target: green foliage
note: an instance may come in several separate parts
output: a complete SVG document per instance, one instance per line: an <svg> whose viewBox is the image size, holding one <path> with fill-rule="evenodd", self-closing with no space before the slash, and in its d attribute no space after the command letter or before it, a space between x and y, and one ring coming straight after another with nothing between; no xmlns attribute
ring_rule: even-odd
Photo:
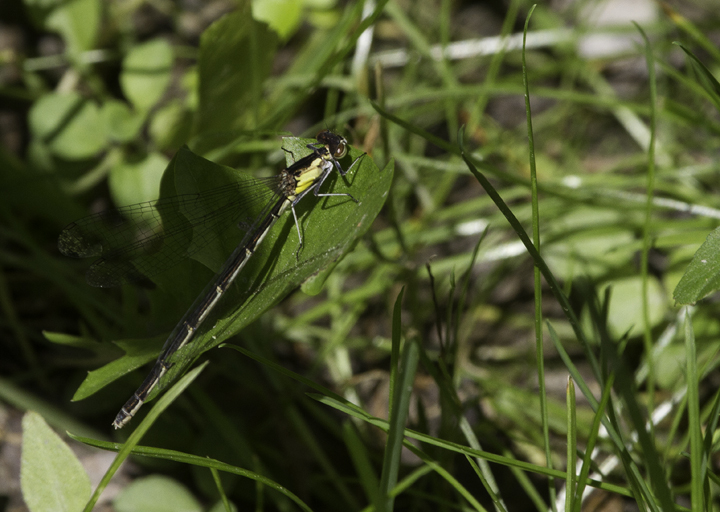
<svg viewBox="0 0 720 512"><path fill-rule="evenodd" d="M260 0L253 2L252 7L253 18L266 23L272 29L283 39L287 39L289 35L295 32L302 20L301 16L304 2L303 0Z"/></svg>
<svg viewBox="0 0 720 512"><path fill-rule="evenodd" d="M158 475L152 475L147 477L137 479L126 488L113 502L114 508L119 512L141 512L145 511L170 512L177 511L200 512L204 509L188 490L177 482L170 478Z"/></svg>
<svg viewBox="0 0 720 512"><path fill-rule="evenodd" d="M173 60L172 48L168 42L162 39L157 39L134 47L125 57L122 64L123 69L120 75L120 82L124 95L135 108L142 113L151 109L159 101L170 82Z"/></svg>
<svg viewBox="0 0 720 512"><path fill-rule="evenodd" d="M587 1L564 11L538 4L528 22L525 54L514 31L531 10L526 2L511 1L502 20L478 3L380 2L368 13L363 2L254 1L222 15L184 10L183 3L26 0L28 47L1 52L0 93L14 118L20 143L0 148L0 298L3 359L0 399L21 409L39 410L48 421L80 433L86 444L119 453L92 496L79 463L36 414L23 420L22 485L30 510L91 508L129 454L149 473L180 473L135 480L113 502L117 510L206 509L273 510L586 509L589 490L621 508L711 510L717 501L716 436L720 398L713 380L720 360L718 209L717 155L720 53L711 35L719 14L708 7L695 21L672 11L634 26L627 20L612 27L613 42L630 42L621 53L585 54L607 29L596 26ZM206 209L240 204L244 213L202 240L199 231L184 233L187 258L171 257L172 269L152 276L155 289L95 290L83 281L89 262L73 262L56 253L57 234L68 222L103 209L184 194L191 198L219 186L234 190L233 201ZM183 349L146 406L114 443L104 440L114 413L140 383L173 326L227 258L269 196L257 183L308 152L307 144L324 127L345 135L352 145L344 167L367 151L347 177L331 176L321 191L352 194L360 204L343 197L306 198L296 208L304 242L301 251L291 214L277 223L193 343ZM179 207L161 219L187 223L188 209ZM208 350L235 336L237 347ZM505 48L496 41L502 33L514 36ZM301 137L280 139L289 130ZM634 46L639 32L646 46Z"/></svg>
<svg viewBox="0 0 720 512"><path fill-rule="evenodd" d="M26 504L32 512L40 512L61 510L78 511L82 509L90 496L91 488L90 481L82 466L71 450L37 413L29 412L24 415L22 424L23 428L21 483Z"/></svg>
<svg viewBox="0 0 720 512"><path fill-rule="evenodd" d="M44 96L35 103L29 115L30 126L36 143L54 156L70 160L80 160L93 157L105 147L108 141L106 124L97 105L85 99L79 93L71 92L66 94L51 93Z"/></svg>
<svg viewBox="0 0 720 512"><path fill-rule="evenodd" d="M238 278L234 287L241 293L225 301L233 306L215 321L213 329L203 329L193 343L173 357L173 366L151 397L184 372L199 354L214 347L252 322L289 292L321 269L334 266L338 261L370 227L369 219L374 219L381 209L393 176L392 163L380 172L371 159L353 150L347 160L361 158L351 173L346 175L349 187L336 182L332 193L351 193L360 203L355 203L348 198L324 197L314 209L297 208L303 219L303 246L300 259L298 253L299 243L293 221L289 218L272 229ZM244 211L252 220L266 203L243 196L252 180L232 169L214 164L195 155L187 150L180 150L164 175L175 182L171 194L192 197L196 194L232 186L238 187L233 201L246 205ZM129 350L126 356L90 373L75 395L75 399L84 398L116 379L141 366L157 356L160 346L149 339L121 344ZM224 262L241 241L244 233L236 231L217 236L213 242L194 247L195 242L188 239L188 252L193 253L193 258L214 271L219 271ZM315 139L294 140L285 147L299 158L309 151L306 145ZM188 285L172 278L160 281L167 293L181 293ZM219 205L214 202L207 205L207 215L218 209ZM323 282L315 280L313 286L318 290ZM192 216L202 215L202 211L193 210Z"/></svg>
<svg viewBox="0 0 720 512"><path fill-rule="evenodd" d="M695 253L691 262L674 292L674 300L680 304L691 304L720 289L720 228L716 228L708 236L706 240Z"/></svg>
<svg viewBox="0 0 720 512"><path fill-rule="evenodd" d="M66 43L68 52L75 55L93 48L96 42L100 30L101 14L101 0L72 0L60 2L49 2L55 4L43 22L49 30L58 32ZM30 1L30 5L36 4L34 1Z"/></svg>

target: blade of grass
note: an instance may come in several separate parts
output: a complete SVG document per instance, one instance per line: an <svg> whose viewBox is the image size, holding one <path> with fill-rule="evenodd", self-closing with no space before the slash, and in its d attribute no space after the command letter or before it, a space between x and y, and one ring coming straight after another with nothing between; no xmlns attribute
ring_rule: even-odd
<svg viewBox="0 0 720 512"><path fill-rule="evenodd" d="M343 506L356 511L360 507L353 494L344 480L338 477L341 473L338 469L334 467L333 462L327 453L323 449L322 443L317 438L309 424L301 415L296 407L291 406L287 407L285 417L308 449L308 453L312 455L324 473L328 481L345 501Z"/></svg>
<svg viewBox="0 0 720 512"><path fill-rule="evenodd" d="M453 325L452 338L454 341L455 348L454 357L457 353L457 346L459 342L458 338L458 334L460 323L460 316L464 309L466 299L468 292L472 270L475 264L480 247L483 241L487 236L489 229L489 225L486 226L475 245L467 267L462 277L462 284L455 316L452 323ZM454 382L455 386L459 385L459 382Z"/></svg>
<svg viewBox="0 0 720 512"><path fill-rule="evenodd" d="M391 336L392 336L389 387L389 396L394 397L399 359L400 355L401 326L401 314L402 300L404 293L404 288L402 288L395 302L393 310L393 316ZM389 406L389 416L392 415L393 403L391 399Z"/></svg>
<svg viewBox="0 0 720 512"><path fill-rule="evenodd" d="M584 351L594 373L599 379L602 375L599 365L583 332L580 324L565 295L544 260L535 248L521 224L485 176L477 170L473 164L465 155L463 149L463 158L471 172L478 180L509 222L547 281L551 291L560 304L574 331ZM655 504L654 499L648 489L642 481L642 476L639 470L627 453L621 438L614 426L607 422L603 421L618 450L625 455L622 460L628 466L646 501L653 508ZM662 495L661 500L665 508L670 501L669 495L657 479L658 474L654 470L660 466L657 458L651 462L659 491ZM597 407L597 401L581 378L577 380L584 394L595 411ZM565 364L571 364L568 358ZM643 425L640 421L640 428L643 429ZM458 141L462 141L462 137L458 137ZM642 440L647 441L647 435Z"/></svg>
<svg viewBox="0 0 720 512"><path fill-rule="evenodd" d="M573 380L570 376L568 380L566 396L567 418L567 455L565 489L565 511L569 512L573 511L576 488L577 439L577 429L576 406L575 388Z"/></svg>
<svg viewBox="0 0 720 512"><path fill-rule="evenodd" d="M547 509L547 505L533 483L527 475L519 469L511 466L511 471L521 487L533 503L538 512L546 512ZM511 457L510 452L504 452L506 456Z"/></svg>
<svg viewBox="0 0 720 512"><path fill-rule="evenodd" d="M625 467L627 471L630 483L633 490L631 494L638 502L642 501L640 496L646 496L646 501L653 504L654 502L650 493L642 479L642 474L639 469L630 456L625 446L625 442L615 424L607 414L602 416L601 421L616 449L616 455ZM556 332L548 321L547 324L551 338L558 353L573 379L577 382L595 412L598 413L599 409L599 405L595 398L590 391L577 368L560 342Z"/></svg>
<svg viewBox="0 0 720 512"><path fill-rule="evenodd" d="M685 345L687 393L688 413L688 427L690 438L691 491L692 512L698 512L705 510L704 483L703 477L704 469L707 465L706 454L703 448L703 444L700 421L700 407L699 402L697 357L694 333L691 313L687 313L685 321Z"/></svg>
<svg viewBox="0 0 720 512"><path fill-rule="evenodd" d="M703 442L705 454L705 459L708 461L712 453L713 439L714 434L716 431L720 414L720 390L715 394L715 398L709 417L709 422L706 428L705 436ZM710 472L711 472L706 464L702 469L703 473L702 479L704 482Z"/></svg>
<svg viewBox="0 0 720 512"><path fill-rule="evenodd" d="M482 174L466 156L463 148L461 147L462 156L468 168L488 194L509 223L541 272L554 296L559 303L586 355L595 375L599 377L601 373L596 358L590 350L590 345L587 340L577 317L562 289L542 257L535 247L521 224L486 177ZM462 137L457 138L461 141Z"/></svg>
<svg viewBox="0 0 720 512"><path fill-rule="evenodd" d="M431 53L432 46L423 30L416 26L404 11L400 8L396 2L388 2L386 9L386 14L390 16L407 38L411 44L433 67L435 72L440 78L444 87L452 88L458 85L458 81L449 65L444 53L440 59L433 59ZM445 121L447 123L449 133L457 133L456 99L449 98L444 101Z"/></svg>
<svg viewBox="0 0 720 512"><path fill-rule="evenodd" d="M217 468L210 468L211 474L221 499L226 512L232 512L233 510L224 490Z"/></svg>
<svg viewBox="0 0 720 512"><path fill-rule="evenodd" d="M599 434L599 427L610 397L614 378L611 374L608 378L605 384L599 407L594 416L592 425L586 446L581 469L577 482L577 486L574 503L575 507L573 512L581 512L582 503L584 498L590 470L592 466L592 457Z"/></svg>
<svg viewBox="0 0 720 512"><path fill-rule="evenodd" d="M444 440L406 428L404 433L407 437L457 453L473 457L480 457L486 460L514 468L560 479L564 479L565 475L563 471L556 470L484 451L471 448L449 441ZM350 404L337 401L331 398L315 394L308 394L314 399L337 410L366 422L384 431L389 431L389 422L372 416L363 411L359 411ZM633 497L632 492L621 486L590 479L590 484L594 487L629 497Z"/></svg>
<svg viewBox="0 0 720 512"><path fill-rule="evenodd" d="M350 455L354 467L366 496L369 503L373 504L377 504L381 498L378 477L374 470L370 459L370 455L367 448L358 435L356 429L351 421L345 421L343 425L343 439Z"/></svg>
<svg viewBox="0 0 720 512"><path fill-rule="evenodd" d="M312 512L311 508L298 497L283 486L257 473L224 463L215 459L188 454L173 450L134 445L130 453L159 459L174 461L206 468L212 468L256 481L283 494L293 501L303 510ZM69 434L74 439L88 445L112 451L122 451L128 443L122 444L99 441ZM186 374L186 377L195 371ZM167 397L167 393L163 398Z"/></svg>
<svg viewBox="0 0 720 512"><path fill-rule="evenodd" d="M649 75L648 79L650 88L650 118L649 122L650 140L648 145L647 176L646 192L647 196L643 234L641 260L642 298L643 336L647 367L647 382L648 410L654 410L655 383L656 378L653 354L653 339L651 329L649 294L649 255L651 244L651 236L654 192L655 188L655 159L657 104L657 93L654 58L651 45L645 33L638 24L634 23L645 43L645 57ZM653 427L651 423L651 432Z"/></svg>
<svg viewBox="0 0 720 512"><path fill-rule="evenodd" d="M534 281L534 322L537 376L539 388L538 392L539 396L545 456L548 467L552 468L552 457L549 434L549 424L544 365L542 301L542 283L540 270L536 262L533 269ZM533 241L538 254L540 253L540 225L538 195L538 186L534 138L526 57L526 44L527 34L531 17L536 5L533 5L526 17L523 33L522 62L522 71L526 116L528 143L528 152L530 171L531 204L532 216ZM556 491L553 479L548 479L548 488L552 510L557 512L556 499Z"/></svg>
<svg viewBox="0 0 720 512"><path fill-rule="evenodd" d="M221 346L229 348L237 351L269 368L273 371L291 378L302 384L323 394L342 402L346 402L348 406L356 409L361 412L361 408L345 400L345 398L335 393L329 389L288 369L261 356L256 353L239 346L230 344L225 344Z"/></svg>
<svg viewBox="0 0 720 512"><path fill-rule="evenodd" d="M486 462L482 459L478 459L478 461L466 455L466 459L473 469L491 498L497 511L500 512L507 512L507 509L502 501L495 491L495 486L491 486L484 476L484 470L480 470L479 461Z"/></svg>
<svg viewBox="0 0 720 512"><path fill-rule="evenodd" d="M391 490L390 495L396 497L411 487L417 480L433 471L431 467L424 465L422 465L405 477ZM369 505L359 512L373 512L377 510L373 505Z"/></svg>
<svg viewBox="0 0 720 512"><path fill-rule="evenodd" d="M709 39L704 32L697 27L689 20L681 15L676 11L667 3L660 3L661 6L665 13L677 27L689 35L704 49L717 60L720 60L720 51L717 46L717 44Z"/></svg>
<svg viewBox="0 0 720 512"><path fill-rule="evenodd" d="M583 332L580 324L565 295L544 260L535 248L521 224L485 176L479 172L463 152L463 158L471 171L501 211L513 228L545 278L553 294L560 304L576 335L597 378L602 378L599 365ZM641 473L630 457L616 428L605 420L603 423L620 453L624 453L622 460L626 464L646 501L651 507L655 507L655 501L648 488L644 484ZM597 407L597 401L577 372L577 383L595 411ZM654 469L659 467L659 463L656 457L651 463L658 487L659 491L663 496L660 500L667 506L669 495L657 479L657 474ZM572 364L569 358L565 362L567 366ZM642 439L647 442L647 435ZM644 426L641 421L640 428ZM460 142L463 137L459 137Z"/></svg>
<svg viewBox="0 0 720 512"><path fill-rule="evenodd" d="M404 441L404 446L423 461L427 465L431 468L451 485L454 489L470 503L474 509L480 512L488 512L477 500L453 475L421 450L408 441Z"/></svg>
<svg viewBox="0 0 720 512"><path fill-rule="evenodd" d="M413 340L409 340L404 347L397 380L392 399L389 427L380 481L380 492L381 498L379 512L387 512L393 510L394 498L388 493L397 483L402 445L415 374L419 358L417 342ZM399 344L401 339L393 337L393 344Z"/></svg>
<svg viewBox="0 0 720 512"><path fill-rule="evenodd" d="M497 52L493 52L483 83L484 86L491 86L496 83L503 62L508 48L504 45L501 45ZM490 92L484 92L478 95L470 112L470 116L467 123L468 129L471 133L478 127L486 108L490 98ZM519 8L521 4L521 0L512 0L509 5L503 22L500 34L501 40L508 37L513 29L516 21ZM523 54L525 52L527 28L523 33ZM530 9L534 10L535 6Z"/></svg>
<svg viewBox="0 0 720 512"><path fill-rule="evenodd" d="M714 76L700 60L689 50L683 45L681 43L675 42L674 44L681 48L689 58L692 65L698 75L699 81L707 95L707 99L711 101L718 110L720 110L720 84Z"/></svg>
<svg viewBox="0 0 720 512"><path fill-rule="evenodd" d="M589 313L598 332L602 354L607 358L607 369L615 375L615 390L623 405L623 416L629 418L643 452L643 461L645 468L645 475L641 473L630 457L627 449L623 446L621 459L630 479L631 485L639 490L646 504L653 510L673 510L671 491L663 470L663 465L651 435L648 431L642 407L638 401L639 394L634 380L634 375L623 353L624 342L619 343L610 335L606 319L607 315L606 309L609 303L609 293L606 294L606 299L602 307L598 307L597 300L593 294L587 292ZM615 408L609 407L608 414L613 425L620 425L615 415ZM645 478L648 478L653 491L648 486Z"/></svg>

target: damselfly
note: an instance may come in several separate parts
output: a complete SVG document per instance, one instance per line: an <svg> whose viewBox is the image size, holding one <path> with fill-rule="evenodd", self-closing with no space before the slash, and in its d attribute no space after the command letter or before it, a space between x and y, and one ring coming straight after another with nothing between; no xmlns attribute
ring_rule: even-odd
<svg viewBox="0 0 720 512"><path fill-rule="evenodd" d="M154 203L144 203L128 206L86 217L68 225L59 236L59 249L65 255L75 257L101 256L87 271L87 280L91 285L105 287L133 281L141 281L192 254L182 246L183 237L177 235L201 225L205 227L204 232L210 233L218 220L239 219L242 215L242 202L234 204L218 201L219 207L211 214L190 215L182 224L175 224L168 212L180 209L193 212L193 204L213 203L213 195L224 196L228 190L217 190L198 195L186 195L161 199ZM352 195L345 193L321 193L320 188L334 168L343 176L362 158L357 157L346 171L338 162L347 152L347 141L342 137L329 131L324 131L317 135L317 142L306 145L312 152L281 171L270 183L272 194L238 246L168 336L154 365L147 377L118 413L113 423L115 428L120 428L127 424L171 366L170 357L193 340L198 329L233 281L238 275L277 220L289 207L292 212L299 238L298 255L303 242L295 207L301 199L312 192L315 197L345 196L358 203Z"/></svg>

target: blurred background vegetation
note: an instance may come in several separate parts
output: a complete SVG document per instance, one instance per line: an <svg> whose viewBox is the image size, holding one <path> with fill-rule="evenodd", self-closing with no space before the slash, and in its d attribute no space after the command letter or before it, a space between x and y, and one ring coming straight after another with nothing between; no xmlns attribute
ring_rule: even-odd
<svg viewBox="0 0 720 512"><path fill-rule="evenodd" d="M3 0L0 9L0 437L0 510L18 508L22 412L33 409L57 430L122 442L136 425L111 433L111 420L145 375L147 365L81 401L71 401L88 372L116 360L136 338L164 337L213 273L197 266L178 270L184 291L90 288L82 275L89 263L60 256L56 236L67 223L96 211L157 198L163 171L182 145L211 161L267 177L285 165L281 135L312 136L329 126L383 168L394 160L395 175L384 208L366 236L318 282L298 288L237 334L233 341L249 353L217 348L201 356L211 364L156 422L140 444L214 459L254 473L251 479L222 472L219 481L198 464L136 457L121 469L97 506L123 510L159 510L157 500L185 510L209 510L223 494L240 509L296 510L300 501L313 510L544 510L555 507L579 510L718 509L716 439L720 314L716 294L690 309L677 306L672 296L694 254L720 220L718 166L720 9L708 0L539 2L531 17L523 69L523 28L532 4L526 0L338 2L332 0L198 1ZM536 287L533 256L462 158L457 141L462 126L464 150L529 234L533 229L533 200L538 204L537 228L548 273ZM95 486L111 460L105 452L74 443L76 452ZM391 429L404 424L399 405L407 411L407 426L423 435L400 451ZM407 382L387 439L383 431L395 382ZM311 383L324 386L360 408L346 411L339 397L321 404ZM527 77L534 139L529 143L523 74ZM568 467L595 480L590 487L564 473ZM269 489L272 480L295 496ZM581 391L574 400L568 374ZM399 482L394 502L385 496ZM717 265L702 277L711 282Z"/></svg>

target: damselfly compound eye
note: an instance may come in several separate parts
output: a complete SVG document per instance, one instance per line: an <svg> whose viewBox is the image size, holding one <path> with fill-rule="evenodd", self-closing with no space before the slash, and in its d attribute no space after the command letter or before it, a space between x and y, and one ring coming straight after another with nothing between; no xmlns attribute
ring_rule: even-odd
<svg viewBox="0 0 720 512"><path fill-rule="evenodd" d="M333 157L336 159L340 159L344 157L346 155L347 151L347 146L345 140L342 141L342 142L337 145L334 149Z"/></svg>

